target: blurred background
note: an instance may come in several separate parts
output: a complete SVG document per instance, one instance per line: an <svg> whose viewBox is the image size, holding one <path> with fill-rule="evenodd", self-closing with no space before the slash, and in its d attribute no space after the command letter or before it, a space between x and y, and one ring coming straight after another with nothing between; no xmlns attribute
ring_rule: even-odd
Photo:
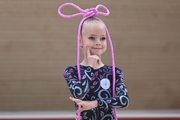
<svg viewBox="0 0 180 120"><path fill-rule="evenodd" d="M180 108L180 48L180 0L68 0L0 0L0 111L32 111L36 110L40 111L63 110L74 110L74 104L69 99L70 94L66 82L63 77L63 71L67 66L76 64L76 41L78 25L82 17L70 19L64 19L58 15L57 10L60 5L66 2L72 2L84 9L94 7L99 4L105 5L110 11L110 15L107 17L99 16L106 24L110 33L113 42L115 53L116 66L120 67L124 72L127 87L129 91L130 101L130 106L125 110L179 110ZM103 57L105 65L111 65L110 53L109 48L107 52ZM70 14L79 12L70 6L63 9L63 13Z"/></svg>

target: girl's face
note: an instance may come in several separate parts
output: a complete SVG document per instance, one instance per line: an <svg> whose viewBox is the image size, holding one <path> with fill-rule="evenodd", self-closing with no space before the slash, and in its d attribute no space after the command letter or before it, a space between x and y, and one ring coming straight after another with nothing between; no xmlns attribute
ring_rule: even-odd
<svg viewBox="0 0 180 120"><path fill-rule="evenodd" d="M82 30L81 45L83 49L84 53L86 53L87 47L89 47L91 55L96 55L100 57L101 57L102 54L106 51L107 47L107 39L105 27L103 23L99 22L95 21L97 22L90 22L84 23Z"/></svg>

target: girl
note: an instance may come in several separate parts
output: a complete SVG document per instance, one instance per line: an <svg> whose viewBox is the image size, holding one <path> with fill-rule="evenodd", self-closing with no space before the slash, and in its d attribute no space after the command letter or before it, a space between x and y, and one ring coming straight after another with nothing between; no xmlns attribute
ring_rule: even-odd
<svg viewBox="0 0 180 120"><path fill-rule="evenodd" d="M84 58L79 65L71 66L67 67L64 72L64 77L67 82L70 91L73 97L69 98L75 103L76 113L81 116L80 120L113 120L117 119L116 112L112 110L115 108L120 108L127 107L129 103L128 91L125 84L124 80L124 76L122 70L117 67L109 66L104 64L101 58L102 54L106 51L107 47L107 39L110 38L107 34L107 30L105 24L101 20L96 18L93 14L82 21L79 28L79 43L78 45L82 50L84 54ZM60 7L59 11L62 9ZM91 13L93 10L91 8ZM78 73L80 73L80 78ZM113 88L113 83L115 85ZM86 12L88 11L90 10L86 10ZM115 92L115 94L112 93ZM114 77L114 82L113 80Z"/></svg>

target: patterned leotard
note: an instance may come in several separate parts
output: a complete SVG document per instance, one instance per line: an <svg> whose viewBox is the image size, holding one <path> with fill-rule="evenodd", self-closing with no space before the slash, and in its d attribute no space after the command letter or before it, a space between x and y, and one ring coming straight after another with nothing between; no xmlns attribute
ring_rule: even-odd
<svg viewBox="0 0 180 120"><path fill-rule="evenodd" d="M125 84L123 72L117 67L115 67L116 79L116 86L115 88L116 92L116 96L112 98L112 83L113 79L112 74L112 66L109 66L105 65L102 67L98 69L93 69L92 67L88 66L84 66L80 65L81 76L81 80L78 79L77 66L70 66L65 69L64 73L64 77L66 80L70 91L73 96L74 97L82 100L89 101L97 100L98 101L98 105L97 107L90 110L85 111L81 112L82 120L112 120L116 119L114 117L113 108L120 108L127 107L129 103L128 91ZM78 107L78 106L75 102L75 107L77 111Z"/></svg>

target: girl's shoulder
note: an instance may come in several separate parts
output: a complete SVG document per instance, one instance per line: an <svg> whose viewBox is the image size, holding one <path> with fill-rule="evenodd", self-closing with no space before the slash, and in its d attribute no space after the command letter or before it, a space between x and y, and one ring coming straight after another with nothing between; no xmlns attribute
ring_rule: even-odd
<svg viewBox="0 0 180 120"><path fill-rule="evenodd" d="M64 69L77 69L77 65L69 65L71 66L68 66Z"/></svg>
<svg viewBox="0 0 180 120"><path fill-rule="evenodd" d="M76 69L77 69L77 66L67 66L65 69L65 70Z"/></svg>
<svg viewBox="0 0 180 120"><path fill-rule="evenodd" d="M77 66L73 65L75 66L67 66L64 70L64 75L66 75L68 73L76 73L77 71Z"/></svg>

